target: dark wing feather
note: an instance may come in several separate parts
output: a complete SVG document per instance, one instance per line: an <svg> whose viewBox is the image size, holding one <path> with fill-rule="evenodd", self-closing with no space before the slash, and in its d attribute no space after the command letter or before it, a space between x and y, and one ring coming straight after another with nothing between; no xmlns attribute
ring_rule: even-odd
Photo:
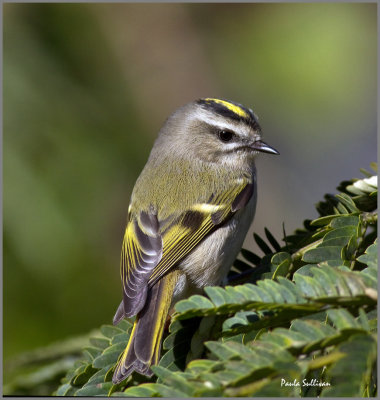
<svg viewBox="0 0 380 400"><path fill-rule="evenodd" d="M254 190L254 185L252 182L251 184L247 184L244 188L236 197L232 203L231 208L231 212L235 212L245 207L251 198L253 194Z"/></svg>
<svg viewBox="0 0 380 400"><path fill-rule="evenodd" d="M147 283L152 272L155 267L159 262L162 256L162 240L156 215L150 212L140 212L139 216L131 220L127 226L123 242L121 260L121 274L124 296L123 295L124 316L129 317L137 314L143 307L145 303L148 289ZM118 316L117 312L114 319Z"/></svg>

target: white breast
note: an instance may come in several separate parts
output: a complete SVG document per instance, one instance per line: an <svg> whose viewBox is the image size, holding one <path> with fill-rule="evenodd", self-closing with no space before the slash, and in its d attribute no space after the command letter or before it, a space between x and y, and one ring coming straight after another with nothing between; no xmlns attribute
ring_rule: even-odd
<svg viewBox="0 0 380 400"><path fill-rule="evenodd" d="M241 247L254 216L257 196L254 189L254 194L249 202L243 209L238 211L227 223L216 230L201 242L188 256L183 259L179 265L179 269L184 272L177 284L175 289L174 296L176 300L201 291L206 286L220 285L227 274Z"/></svg>

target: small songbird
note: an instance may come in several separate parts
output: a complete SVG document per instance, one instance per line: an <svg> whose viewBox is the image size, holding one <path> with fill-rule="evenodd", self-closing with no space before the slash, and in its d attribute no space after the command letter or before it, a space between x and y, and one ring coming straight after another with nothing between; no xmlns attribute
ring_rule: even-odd
<svg viewBox="0 0 380 400"><path fill-rule="evenodd" d="M205 98L187 104L174 112L166 121L161 129L145 166L134 187L128 211L128 219L122 246L121 263L121 277L123 289L123 299L115 314L114 325L124 319L137 315L128 344L117 364L113 377L113 383L119 383L134 371L147 376L152 376L151 365L158 364L165 323L174 303L190 295L202 293L204 286L220 285L226 277L240 249L254 216L257 201L255 157L259 152L279 154L276 150L262 141L261 129L256 116L251 110L237 103L213 98Z"/></svg>

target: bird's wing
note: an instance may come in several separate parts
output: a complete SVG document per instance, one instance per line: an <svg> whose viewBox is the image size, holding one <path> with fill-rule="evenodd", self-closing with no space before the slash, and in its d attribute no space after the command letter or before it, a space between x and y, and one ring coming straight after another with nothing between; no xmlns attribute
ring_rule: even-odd
<svg viewBox="0 0 380 400"><path fill-rule="evenodd" d="M211 196L207 202L195 204L187 210L179 215L167 218L160 222L154 213L142 211L128 222L123 242L121 260L121 276L124 294L123 301L114 318L115 324L124 316L129 317L135 315L141 310L145 303L148 289L152 286L165 274L196 247L198 243L214 229L228 220L233 214L246 205L252 196L254 189L254 184L247 181L242 182L225 192Z"/></svg>

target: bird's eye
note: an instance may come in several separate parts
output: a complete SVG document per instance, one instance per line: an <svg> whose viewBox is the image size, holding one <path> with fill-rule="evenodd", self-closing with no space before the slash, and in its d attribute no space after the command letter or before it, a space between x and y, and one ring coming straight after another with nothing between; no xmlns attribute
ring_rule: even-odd
<svg viewBox="0 0 380 400"><path fill-rule="evenodd" d="M223 142L229 142L233 139L234 135L234 133L228 130L220 130L217 135L219 139Z"/></svg>

